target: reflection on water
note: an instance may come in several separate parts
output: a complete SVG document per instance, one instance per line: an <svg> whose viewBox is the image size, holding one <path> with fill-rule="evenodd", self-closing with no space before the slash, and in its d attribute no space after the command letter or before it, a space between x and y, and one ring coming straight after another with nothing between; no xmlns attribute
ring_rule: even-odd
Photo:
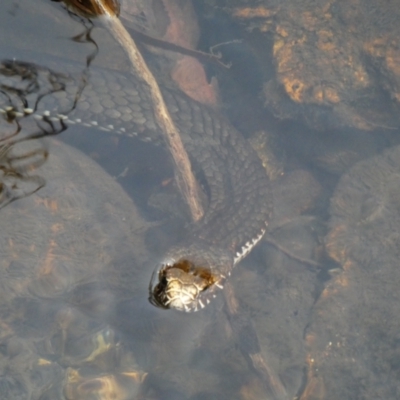
<svg viewBox="0 0 400 400"><path fill-rule="evenodd" d="M48 138L64 129L62 118L35 120L31 114L69 83L62 74L55 75L11 61L16 55L29 54L26 60L48 67L43 48L51 54L81 61L77 77L86 69L86 56L94 51L92 45L69 40L85 30L81 22L67 17L63 10L43 0L10 2L0 5L0 59L12 59L2 71L1 99L9 106L2 114L0 154L0 398L4 399L225 399L276 399L283 393L270 390L250 364L266 362L271 374L283 385L289 399L302 391L301 399L398 398L397 268L398 250L398 154L394 149L391 158L361 164L344 177L328 207L340 175L358 161L381 151L383 147L399 141L385 132L368 133L346 129L338 133L330 126L323 126L330 139L304 126L265 118L250 121L250 125L266 124L272 143L282 147L289 166L274 190L277 217L271 222L270 246L262 246L234 272L231 281L239 316L233 323L221 297L205 312L185 315L157 310L147 304L147 287L157 250L176 238L174 227L183 228L175 219L164 228L144 221L145 206L139 210L116 181L86 155L60 142L60 138L95 155L116 176L131 162L126 175L119 179L133 196L140 197L131 187L163 199L169 195L152 182L150 190L138 184L143 177L148 181L150 174L165 155L146 148L142 155L137 142L101 136L101 132L70 127L60 136ZM100 50L95 62L114 68L123 68L124 58L103 31L94 29L91 33ZM246 126L246 120L266 112L257 95L251 92L252 102L240 105L240 126ZM341 117L337 125L363 126L368 118L357 119L342 103L333 103L333 111ZM328 275L324 265L306 262L322 249L325 240L336 274ZM379 181L372 191L356 198L346 191L357 187L360 177L366 178L360 189L368 190L371 178ZM284 115L295 115L284 97L267 100ZM225 97L235 92L227 108L244 102L233 85L221 86ZM158 214L165 220L181 210L170 201ZM297 214L316 207L315 216L296 219ZM375 112L380 120L392 112L381 105ZM303 116L316 113L296 103ZM373 43L367 50L376 57L379 43ZM354 109L365 117L361 102ZM142 173L145 159L152 166ZM281 50L292 46L288 38ZM317 91L308 93L309 98L318 97ZM254 103L260 108L248 115ZM256 36L257 45L266 43ZM70 102L62 111L72 110ZM268 39L277 42L279 34ZM266 86L267 93L276 87ZM380 99L368 93L369 99Z"/></svg>
<svg viewBox="0 0 400 400"><path fill-rule="evenodd" d="M0 182L0 209L11 202L34 193L44 186L45 182L43 178L38 175L34 175L36 169L42 165L47 160L47 149L39 144L34 149L24 149L26 143L21 142L16 145L6 141L0 147L0 169L1 173Z"/></svg>

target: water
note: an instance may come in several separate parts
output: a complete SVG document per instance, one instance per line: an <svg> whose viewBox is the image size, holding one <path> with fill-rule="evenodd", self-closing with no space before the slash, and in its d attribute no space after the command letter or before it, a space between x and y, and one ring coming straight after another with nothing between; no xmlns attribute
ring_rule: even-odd
<svg viewBox="0 0 400 400"><path fill-rule="evenodd" d="M179 197L170 184L172 173L164 150L136 140L72 125L68 130L44 141L23 142L1 153L1 170L19 172L7 186L21 197L0 210L2 264L0 380L0 398L69 399L93 398L110 399L247 399L274 398L240 350L253 345L245 333L233 331L221 296L203 312L187 314L156 309L147 302L147 286L155 264L166 248L183 236L186 219L172 206L165 210L165 197L169 206ZM311 392L319 398L352 398L363 389L367 396L382 389L388 399L394 391L397 366L398 340L395 333L376 328L384 325L395 331L395 325L380 319L377 311L372 314L377 321L357 321L364 336L357 339L350 329L355 313L368 316L368 306L389 317L393 311L385 309L385 297L378 294L393 274L388 267L375 290L373 275L360 272L359 266L341 273L341 266L325 256L316 256L323 248L329 214L329 201L339 177L357 160L371 156L397 140L393 130L369 133L348 128L339 132L328 119L324 128L330 135L329 139L323 138L300 118L286 121L274 118L270 109L265 114L260 104L257 89L265 77L261 67L249 71L248 55L254 51L235 43L223 55L243 62L233 73L214 71L220 78L224 107L236 125L243 129L266 130L281 172L285 169L285 177L274 186L276 216L271 224L274 228L268 244L261 244L232 274L231 283L242 314L251 320L256 332L262 356L272 372L281 381L290 399L306 387L302 399L307 399ZM80 37L86 29L82 21L69 15L59 4L40 0L3 1L0 7L0 55L2 59L20 57L41 64L49 55L80 62L84 71L88 56L94 54L95 46ZM94 28L91 34L99 49L94 61L97 65L126 71L126 59L123 52L102 28ZM387 388L378 385L383 370L391 376ZM34 124L27 123L18 138L38 129ZM25 198L44 182L29 178L37 176L46 182L45 188ZM202 37L202 44L219 38L210 28L209 38ZM377 341L376 349L368 349L367 335ZM213 20L230 29L236 28L217 18ZM376 354L380 357L374 366L379 372L370 367ZM349 384L345 374L360 380ZM371 199L366 203L367 211L374 208ZM20 154L29 155L22 161L15 162ZM388 348L380 337L388 334ZM333 389L344 386L340 397ZM297 218L305 208L310 215ZM391 199L396 203L396 191L391 190ZM31 148L44 150L32 155ZM1 128L10 130L10 124L3 124ZM332 294L332 303L324 300Z"/></svg>

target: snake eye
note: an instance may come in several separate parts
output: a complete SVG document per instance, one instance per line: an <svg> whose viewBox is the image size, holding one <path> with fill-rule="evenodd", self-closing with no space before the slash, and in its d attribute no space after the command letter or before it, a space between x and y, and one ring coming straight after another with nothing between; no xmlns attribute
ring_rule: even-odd
<svg viewBox="0 0 400 400"><path fill-rule="evenodd" d="M161 308L168 309L174 309L188 312L191 311L196 311L204 307L209 303L208 299L204 297L204 292L213 292L213 287L222 287L218 282L218 277L214 276L210 268L197 265L190 260L184 258L177 261L162 263L160 268L154 272L150 286L150 295L149 299L152 304Z"/></svg>
<svg viewBox="0 0 400 400"><path fill-rule="evenodd" d="M165 274L162 274L159 280L159 286L163 288L166 287L168 282L166 277Z"/></svg>

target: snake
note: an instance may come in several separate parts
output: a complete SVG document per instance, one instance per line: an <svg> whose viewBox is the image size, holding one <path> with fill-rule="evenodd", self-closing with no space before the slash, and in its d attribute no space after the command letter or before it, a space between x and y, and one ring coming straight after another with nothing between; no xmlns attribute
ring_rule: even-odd
<svg viewBox="0 0 400 400"><path fill-rule="evenodd" d="M196 176L200 178L207 197L207 208L200 221L189 223L185 239L170 248L156 265L149 284L149 299L152 304L162 308L189 312L202 309L214 299L218 291L222 289L234 266L248 254L261 239L266 231L271 212L272 199L268 177L255 151L243 135L236 130L222 112L196 102L178 90L160 84L161 92L171 116L179 131ZM0 113L7 122L25 118L34 118L39 123L60 123L66 127L77 124L160 144L163 140L161 129L154 115L149 87L138 77L132 74L91 66L82 73L82 64L52 58L43 66L35 62L16 59L2 60L0 64Z"/></svg>

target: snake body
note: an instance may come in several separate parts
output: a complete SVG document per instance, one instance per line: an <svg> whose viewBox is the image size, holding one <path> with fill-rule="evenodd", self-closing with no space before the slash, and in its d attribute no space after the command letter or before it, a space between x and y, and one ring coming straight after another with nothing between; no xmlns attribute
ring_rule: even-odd
<svg viewBox="0 0 400 400"><path fill-rule="evenodd" d="M209 199L207 209L202 219L191 225L185 241L170 249L155 270L150 285L150 299L152 303L162 307L190 311L204 307L221 287L235 264L245 256L262 237L266 229L272 203L267 176L257 155L245 139L222 114L196 102L180 92L161 87L162 94L174 122L182 135L182 140L195 170L204 178ZM91 67L82 79L82 66L67 62L46 63L46 68L36 64L5 59L0 65L0 113L8 120L21 118L26 116L50 122L61 121L66 125L79 124L126 135L139 137L146 141L162 142L162 136L152 109L149 88L140 78L128 74Z"/></svg>

